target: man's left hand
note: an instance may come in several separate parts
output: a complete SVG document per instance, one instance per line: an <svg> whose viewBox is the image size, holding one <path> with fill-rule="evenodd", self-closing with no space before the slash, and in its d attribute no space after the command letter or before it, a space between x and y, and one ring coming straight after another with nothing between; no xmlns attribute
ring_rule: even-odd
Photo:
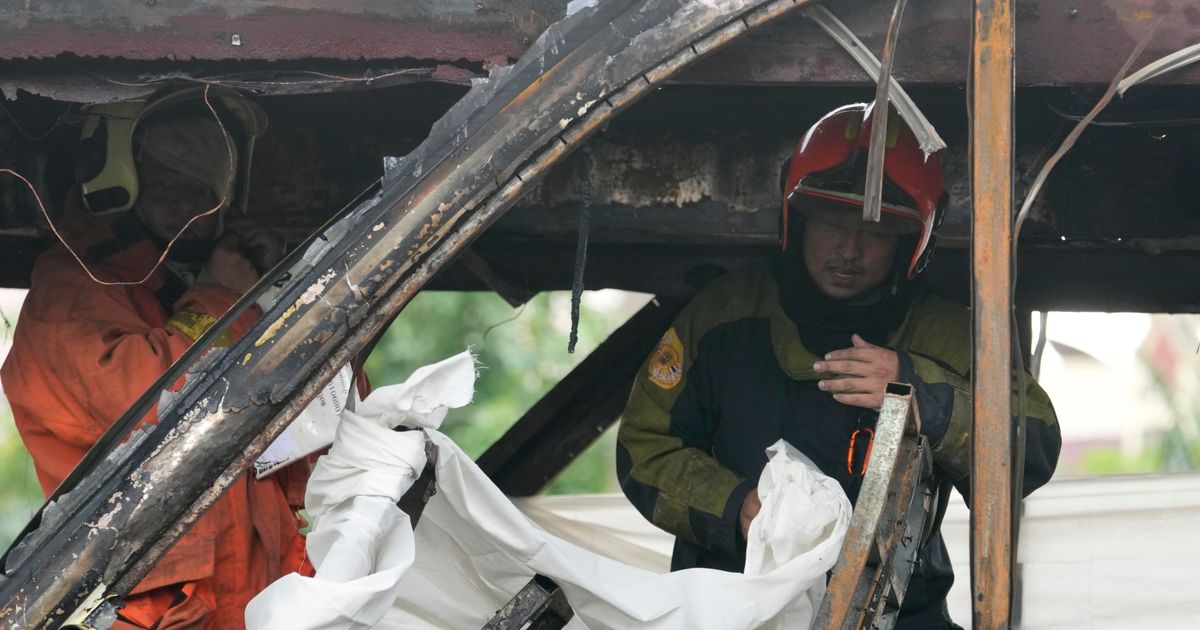
<svg viewBox="0 0 1200 630"><path fill-rule="evenodd" d="M855 333L852 337L852 347L833 351L826 355L823 361L816 362L813 367L818 372L831 373L833 377L818 381L818 386L821 390L831 393L836 401L848 405L877 411L881 408L886 385L898 379L899 363L897 352L871 344Z"/></svg>

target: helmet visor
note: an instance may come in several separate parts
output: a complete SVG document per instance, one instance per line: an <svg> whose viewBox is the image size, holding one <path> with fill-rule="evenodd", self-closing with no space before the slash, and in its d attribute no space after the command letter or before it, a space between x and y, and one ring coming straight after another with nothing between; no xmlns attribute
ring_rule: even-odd
<svg viewBox="0 0 1200 630"><path fill-rule="evenodd" d="M792 209L805 215L833 225L860 230L870 233L893 234L912 234L920 231L922 226L919 212L913 209L886 203L882 205L879 223L863 220L862 211L864 200L861 195L839 192L835 193L807 188L801 184L794 189L788 197L788 203Z"/></svg>

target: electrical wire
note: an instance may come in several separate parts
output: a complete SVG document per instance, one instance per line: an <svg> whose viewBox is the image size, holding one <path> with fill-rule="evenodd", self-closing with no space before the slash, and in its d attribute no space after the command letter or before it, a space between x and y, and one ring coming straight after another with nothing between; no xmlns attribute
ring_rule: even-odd
<svg viewBox="0 0 1200 630"><path fill-rule="evenodd" d="M1074 145L1083 131L1115 95L1119 82L1148 45L1157 29L1160 19L1149 30L1127 59L1100 100L1075 126L1048 160L1043 164L1031 186L1014 221L1011 240L1010 263L1011 291L1009 296L1010 324L1013 335L1011 354L1016 370L1019 412L1014 431L1012 480L1013 486L1011 514L1012 518L1011 530L1012 534L1011 557L1012 566L1016 566L1019 545L1020 513L1023 495L1025 449L1024 445L1027 419L1027 387L1023 354L1021 350L1020 329L1017 319L1016 298L1018 274L1018 247L1020 235L1031 208L1053 168ZM1010 592L1010 604L1016 601Z"/></svg>
<svg viewBox="0 0 1200 630"><path fill-rule="evenodd" d="M48 137L59 127L65 122L66 117L72 107L69 104L62 114L56 118L54 122L43 132L35 136L27 131L4 104L4 99L0 97L0 111L2 111L18 132L29 141L36 142L40 141Z"/></svg>
<svg viewBox="0 0 1200 630"><path fill-rule="evenodd" d="M1200 125L1200 117L1178 117L1176 118L1146 119L1140 120L1090 120L1089 125L1099 127L1133 128L1146 127L1167 127ZM1053 113L1067 121L1081 121L1085 116L1064 112L1047 101L1046 105Z"/></svg>
<svg viewBox="0 0 1200 630"><path fill-rule="evenodd" d="M481 347L485 347L488 335L494 330L505 325L515 321L520 318L529 302L527 301L522 303L516 314L510 317L492 324L487 327L482 336L480 344Z"/></svg>
<svg viewBox="0 0 1200 630"><path fill-rule="evenodd" d="M1019 235L1032 205L1051 171L1062 157L1072 148L1083 131L1108 104L1116 93L1118 84L1148 45L1157 29L1160 19L1149 30L1127 59L1106 91L1093 108L1083 117L1078 122L1061 144L1059 148L1042 167L1030 188L1015 221L1012 242L1012 258L1015 263ZM1016 277L1014 272L1014 292Z"/></svg>
<svg viewBox="0 0 1200 630"><path fill-rule="evenodd" d="M228 202L228 195L224 195L214 207L189 219L168 242L155 264L151 268L139 281L108 281L98 278L62 234L51 218L35 186L22 174L8 168L0 168L0 173L6 173L18 179L29 188L47 224L55 236L77 262L92 281L103 286L136 286L147 282L166 260L176 241L186 232L195 221L219 212ZM233 178L234 156L231 137L229 133L209 99L209 87L205 86L204 101L222 131L229 157L229 176Z"/></svg>
<svg viewBox="0 0 1200 630"><path fill-rule="evenodd" d="M47 499L47 504L52 503L75 488L81 480L93 472L129 434L132 429L159 399L160 393L179 380L198 358L209 350L217 339L259 298L266 287L281 281L292 268L303 260L303 255L316 240L324 237L326 231L350 215L381 182L377 179L362 190L278 264L273 272L244 294L198 339L112 424L106 430ZM46 503L13 540L6 551L0 555L0 566L4 566L9 554L33 531L40 527ZM378 335L370 344L378 341Z"/></svg>
<svg viewBox="0 0 1200 630"><path fill-rule="evenodd" d="M427 67L403 69L385 72L377 75L347 76L309 70L289 71L295 74L310 75L322 78L314 80L304 80L238 79L239 74L221 75L215 77L171 76L143 81L124 81L93 73L87 73L92 77L111 84L126 87L154 87L176 81L181 81L221 87L244 86L281 86L324 85L350 83L359 83L368 84L394 77L430 74L437 68Z"/></svg>
<svg viewBox="0 0 1200 630"><path fill-rule="evenodd" d="M1039 377L1041 364L1048 338L1048 311L1043 310L1039 312L1039 333L1038 340L1031 358L1030 372L1035 380Z"/></svg>

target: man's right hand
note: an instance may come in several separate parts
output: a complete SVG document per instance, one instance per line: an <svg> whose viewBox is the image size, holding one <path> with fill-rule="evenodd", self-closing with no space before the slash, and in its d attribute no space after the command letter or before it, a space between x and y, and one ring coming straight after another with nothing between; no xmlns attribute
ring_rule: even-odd
<svg viewBox="0 0 1200 630"><path fill-rule="evenodd" d="M230 289L241 295L247 292L259 280L259 274L253 262L240 250L240 239L231 233L220 240L196 281L216 284Z"/></svg>
<svg viewBox="0 0 1200 630"><path fill-rule="evenodd" d="M743 539L748 539L748 531L752 521L758 514L761 509L761 502L756 487L747 494L743 501L740 512L740 522Z"/></svg>

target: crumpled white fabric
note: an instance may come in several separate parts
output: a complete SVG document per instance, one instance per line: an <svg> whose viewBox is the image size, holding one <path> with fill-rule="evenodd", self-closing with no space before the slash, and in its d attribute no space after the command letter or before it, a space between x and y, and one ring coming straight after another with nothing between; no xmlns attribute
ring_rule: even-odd
<svg viewBox="0 0 1200 630"><path fill-rule="evenodd" d="M698 569L660 574L623 564L546 533L527 519L449 438L435 430L441 400L469 400L475 374L473 366L408 386L401 402L398 389L389 390L372 421L345 417L331 453L319 462L305 499L314 514L340 515L342 508L361 517L350 529L351 516L344 516L331 531L318 515L308 545L318 571L315 579L287 575L254 599L247 611L247 628L479 628L537 573L553 579L563 590L575 614L569 628L723 629L806 626L825 589L825 574L834 565L850 520L849 504L837 483L822 484L820 472L803 467L787 469L787 483L798 483L812 492L808 502L827 507L801 516L812 524L804 530L824 532L824 538L798 537L771 545L776 567L757 576ZM386 501L410 484L424 463L423 442L426 436L437 445L437 492L427 505L414 536L405 536L409 521L402 515L389 518L385 511L358 511L355 492L388 493ZM427 427L424 431L391 432L387 413ZM780 523L760 526L763 532L793 532ZM767 498L763 512L779 515L795 514L781 506L769 508ZM792 559L777 555L786 547L797 551ZM384 474L380 487L370 475L377 470ZM329 586L347 589L331 596ZM326 574L341 581L329 584ZM381 390L364 401L371 404ZM818 481L807 479L801 468Z"/></svg>
<svg viewBox="0 0 1200 630"><path fill-rule="evenodd" d="M247 628L322 628L353 629L374 627L392 605L403 573L412 565L416 546L409 517L396 506L398 499L412 486L426 462L423 433L416 431L403 433L393 431L391 421L400 417L417 424L438 426L450 407L461 407L471 401L475 368L473 356L465 352L434 365L420 368L404 384L379 388L353 411L345 410L329 453L320 459L311 476L305 501L313 527L306 540L307 552L317 570L314 578L292 573L276 581L251 601L246 610Z"/></svg>
<svg viewBox="0 0 1200 630"><path fill-rule="evenodd" d="M850 514L852 510L848 498L835 480L818 472L816 465L807 457L781 438L766 450L769 460L759 480L758 491L762 506L747 533L747 555L744 570L747 575L768 575L784 566L793 559L806 554L834 535L833 529L841 522L840 517ZM804 628L809 626L825 594L824 579L817 581L783 610L770 626L776 628ZM845 529L837 540L844 538Z"/></svg>
<svg viewBox="0 0 1200 630"><path fill-rule="evenodd" d="M835 479L813 472L819 469L809 458L781 438L766 450L768 462L759 480L758 491L762 506L758 515L752 522L747 535L748 544L745 570L746 574L761 575L773 571L792 559L808 551L830 535L830 529L838 520L838 513L851 511L848 499L843 503L822 500L843 493Z"/></svg>

